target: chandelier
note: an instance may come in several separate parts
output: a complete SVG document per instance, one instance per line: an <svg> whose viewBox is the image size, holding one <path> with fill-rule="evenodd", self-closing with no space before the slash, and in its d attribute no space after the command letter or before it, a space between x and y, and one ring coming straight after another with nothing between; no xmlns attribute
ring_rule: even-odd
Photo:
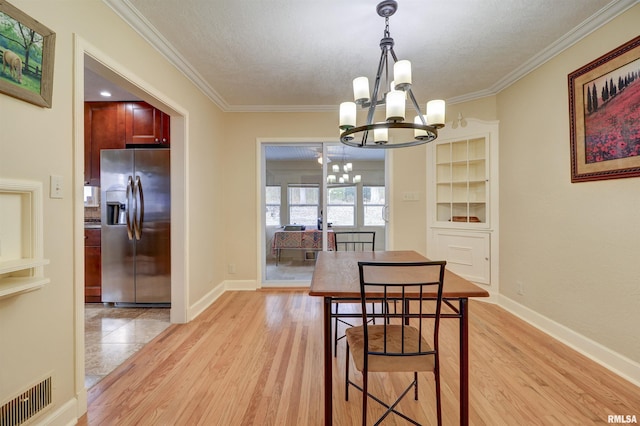
<svg viewBox="0 0 640 426"><path fill-rule="evenodd" d="M397 2L393 0L385 0L378 4L376 8L378 15L385 18L384 35L380 42L381 54L373 89L370 96L368 77L357 77L353 81L354 102L344 102L340 104L340 141L346 145L362 148L391 148L412 146L431 142L437 138L437 130L445 125L445 102L441 100L433 100L426 103L426 114L422 113L411 89L411 63L407 60L398 60L393 48L394 42L389 33L389 18L397 11ZM400 129L398 133L405 135L413 129L413 135L410 140L402 142L390 141L389 129ZM386 122L373 122L376 108L381 105L386 105ZM368 109L366 123L357 126L356 119L357 104L364 109ZM407 97L417 113L412 121L405 121L405 110ZM389 83L389 54L393 60L393 80ZM384 74L386 87L390 90L382 93L381 82ZM407 136L402 136L401 140L406 140Z"/></svg>

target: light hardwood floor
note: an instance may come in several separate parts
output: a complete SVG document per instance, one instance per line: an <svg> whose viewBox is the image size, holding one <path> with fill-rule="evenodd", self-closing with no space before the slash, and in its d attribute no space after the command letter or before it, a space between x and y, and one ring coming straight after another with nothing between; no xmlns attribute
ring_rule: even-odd
<svg viewBox="0 0 640 426"><path fill-rule="evenodd" d="M90 390L88 396L88 413L79 420L81 425L323 425L322 356L322 299L308 296L306 291L264 291L253 292L227 292L195 320L188 324L171 326ZM494 305L470 301L470 424L475 425L586 425L607 424L608 415L640 415L640 389ZM441 328L443 419L445 425L458 425L458 355L457 320L442 320ZM360 394L352 388L349 402L344 401L344 343L340 343L337 357L334 361L334 425L360 424ZM401 410L424 424L435 424L435 405L432 373L420 376L420 401L409 398L401 403ZM370 390L389 399L404 384L408 377L377 375L370 379ZM396 416L389 416L384 425L406 424ZM369 419L382 411L371 401Z"/></svg>

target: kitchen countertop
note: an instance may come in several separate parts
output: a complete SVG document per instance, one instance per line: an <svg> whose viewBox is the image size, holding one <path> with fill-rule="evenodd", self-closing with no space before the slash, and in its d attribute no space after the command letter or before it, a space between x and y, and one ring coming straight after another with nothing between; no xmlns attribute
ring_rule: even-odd
<svg viewBox="0 0 640 426"><path fill-rule="evenodd" d="M84 228L87 229L100 229L101 227L101 223L100 219L96 219L87 218L84 222Z"/></svg>

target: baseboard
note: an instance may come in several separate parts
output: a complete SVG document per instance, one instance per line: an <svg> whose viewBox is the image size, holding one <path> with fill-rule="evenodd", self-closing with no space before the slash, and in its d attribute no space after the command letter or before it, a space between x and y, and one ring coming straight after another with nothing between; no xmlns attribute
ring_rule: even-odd
<svg viewBox="0 0 640 426"><path fill-rule="evenodd" d="M257 284L256 280L228 280L224 282L225 290L232 291L253 291L257 290Z"/></svg>
<svg viewBox="0 0 640 426"><path fill-rule="evenodd" d="M267 284L263 284L261 288L264 289L283 289L288 288L292 289L309 288L310 285L308 280L306 281L281 281L279 282L275 281L271 281Z"/></svg>
<svg viewBox="0 0 640 426"><path fill-rule="evenodd" d="M231 281L224 281L216 286L203 297L191 306L188 308L187 321L188 322L194 319L198 316L212 304L226 291L253 291L257 290L257 284L255 280L235 280Z"/></svg>
<svg viewBox="0 0 640 426"><path fill-rule="evenodd" d="M190 322L198 316L220 297L225 291L225 287L224 283L220 283L211 290L203 297L192 305L188 307L187 314L187 322Z"/></svg>
<svg viewBox="0 0 640 426"><path fill-rule="evenodd" d="M78 401L74 398L69 400L53 411L41 417L36 417L32 420L37 424L42 424L50 426L71 426L77 424L79 416L84 415L78 412Z"/></svg>
<svg viewBox="0 0 640 426"><path fill-rule="evenodd" d="M572 330L567 327L552 320L526 307L503 295L500 295L498 305L554 338L565 344L618 375L629 381L637 386L640 386L640 364Z"/></svg>

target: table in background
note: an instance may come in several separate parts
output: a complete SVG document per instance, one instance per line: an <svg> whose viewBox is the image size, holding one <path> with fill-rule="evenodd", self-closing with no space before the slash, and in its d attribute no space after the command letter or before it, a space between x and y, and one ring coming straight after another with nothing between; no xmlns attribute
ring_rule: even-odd
<svg viewBox="0 0 640 426"><path fill-rule="evenodd" d="M430 260L414 251L343 252L336 251L319 253L312 278L310 292L310 296L320 296L324 298L323 315L324 343L324 391L325 425L332 425L332 341L331 329L332 309L332 298L360 298L359 272L357 264L360 261L399 262L417 262ZM443 299L454 312L441 313L441 318L458 318L460 322L460 425L468 425L468 306L468 297L489 297L488 292L467 280L451 272L446 269L443 290ZM458 302L457 309L452 302Z"/></svg>
<svg viewBox="0 0 640 426"><path fill-rule="evenodd" d="M306 230L302 231L276 231L272 240L272 251L276 257L276 266L279 262L281 249L293 249L313 251L320 251L323 249L322 244L322 235L323 231L319 230ZM328 250L333 250L335 246L335 233L331 230L327 230Z"/></svg>

